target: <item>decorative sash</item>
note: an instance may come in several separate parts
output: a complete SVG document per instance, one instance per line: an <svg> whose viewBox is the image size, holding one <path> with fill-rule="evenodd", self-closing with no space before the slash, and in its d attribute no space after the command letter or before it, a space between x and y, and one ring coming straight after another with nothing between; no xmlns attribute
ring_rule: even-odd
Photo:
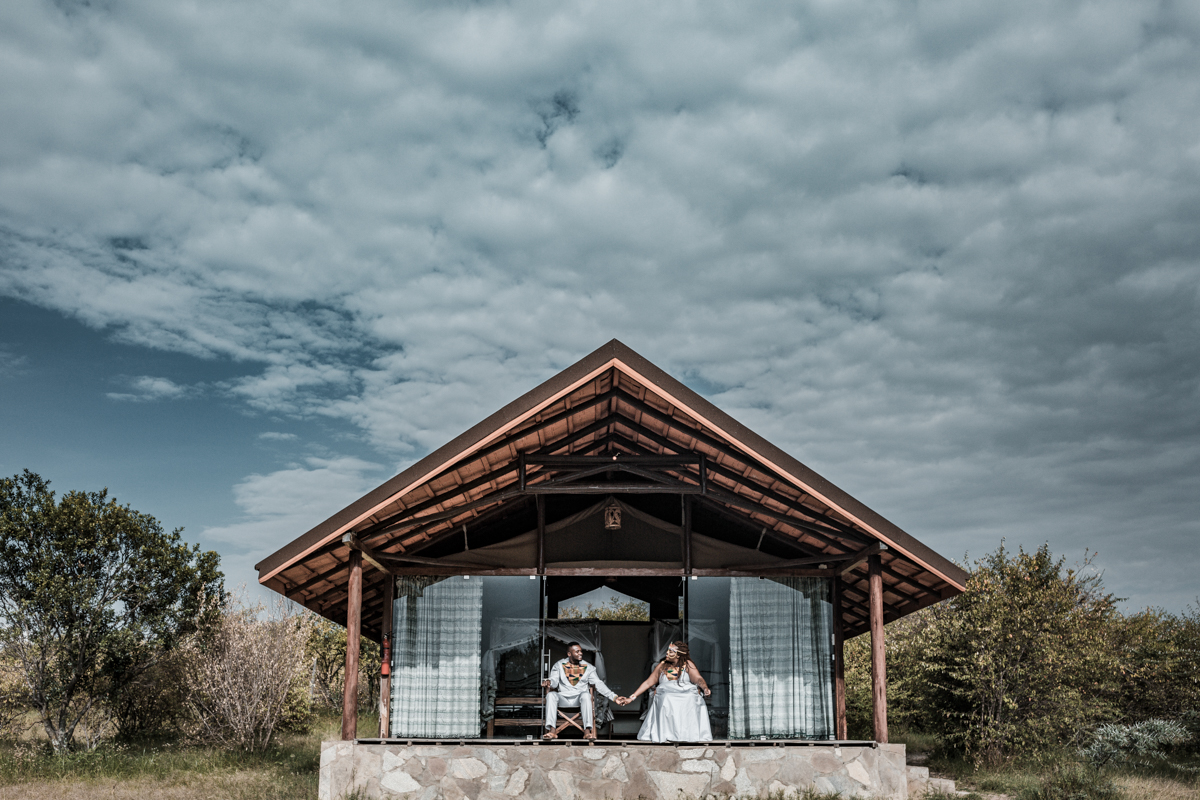
<svg viewBox="0 0 1200 800"><path fill-rule="evenodd" d="M577 686L579 682L583 677L588 666L582 662L576 666L569 663L563 665L562 669L567 680L572 686Z"/></svg>

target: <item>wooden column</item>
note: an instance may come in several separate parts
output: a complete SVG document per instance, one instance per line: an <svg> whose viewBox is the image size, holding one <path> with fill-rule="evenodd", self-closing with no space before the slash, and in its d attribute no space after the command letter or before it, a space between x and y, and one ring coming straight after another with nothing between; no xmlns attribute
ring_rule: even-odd
<svg viewBox="0 0 1200 800"><path fill-rule="evenodd" d="M342 741L351 741L356 738L357 720L357 700L362 594L362 552L352 549L349 554L349 575L347 605L347 646L345 664L342 721Z"/></svg>
<svg viewBox="0 0 1200 800"><path fill-rule="evenodd" d="M544 497L541 495L536 495L535 500L537 516L537 536L536 543L537 565L537 575L545 575L545 510Z"/></svg>
<svg viewBox="0 0 1200 800"><path fill-rule="evenodd" d="M881 556L875 553L868 558L872 691L872 705L875 742L888 743L887 712L886 672L883 608L883 590Z"/></svg>
<svg viewBox="0 0 1200 800"><path fill-rule="evenodd" d="M390 667L390 649L394 646L393 635L393 609L395 589L395 577L391 575L385 575L386 586L383 597L384 606L381 627L381 639L382 655L384 659L384 668L380 677L380 738L386 738L390 737L390 686L391 682Z"/></svg>
<svg viewBox="0 0 1200 800"><path fill-rule="evenodd" d="M684 574L690 576L692 572L691 553L691 546L692 542L691 531L691 505L690 500L687 495L681 495L682 515L681 525L682 531L682 559L684 570Z"/></svg>
<svg viewBox="0 0 1200 800"><path fill-rule="evenodd" d="M835 717L835 737L839 740L848 740L848 732L846 712L846 698L842 596L842 580L836 575L831 581L832 606L833 618L832 622Z"/></svg>

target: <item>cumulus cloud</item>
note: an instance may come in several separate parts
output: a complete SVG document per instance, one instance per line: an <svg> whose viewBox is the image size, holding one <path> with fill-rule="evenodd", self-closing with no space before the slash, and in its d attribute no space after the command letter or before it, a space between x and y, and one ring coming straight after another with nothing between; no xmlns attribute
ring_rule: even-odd
<svg viewBox="0 0 1200 800"><path fill-rule="evenodd" d="M270 473L250 475L233 488L234 498L242 516L228 525L209 527L200 532L200 539L209 547L214 547L222 554L227 586L256 585L257 577L252 568L254 564L343 507L348 501L364 494L387 478L380 464L351 457L311 458Z"/></svg>
<svg viewBox="0 0 1200 800"><path fill-rule="evenodd" d="M0 150L0 293L59 310L128 343L251 364L250 375L217 388L255 412L351 421L383 460L408 463L615 335L946 553L990 551L1002 536L1074 553L1099 545L1113 584L1136 601L1184 604L1193 586L1183 565L1154 580L1151 568L1196 535L1200 391L1200 16L1190 4L1137 1L920 4L852 2L659 8L621 2L586 6L526 0L506 4L292 3L288 12L218 0L196 9L137 0L89 7L16 0L0 10L1 110L9 122Z"/></svg>
<svg viewBox="0 0 1200 800"><path fill-rule="evenodd" d="M180 385L166 378L149 376L141 376L128 381L130 392L122 393L107 393L107 397L112 400L132 402L144 402L179 399L192 395L195 391L190 387Z"/></svg>

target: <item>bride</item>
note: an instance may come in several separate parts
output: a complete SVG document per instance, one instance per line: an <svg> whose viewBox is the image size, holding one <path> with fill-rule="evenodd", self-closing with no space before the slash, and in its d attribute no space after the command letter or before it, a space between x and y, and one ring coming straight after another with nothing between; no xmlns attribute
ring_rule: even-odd
<svg viewBox="0 0 1200 800"><path fill-rule="evenodd" d="M703 698L711 695L711 691L690 658L688 646L683 641L677 641L668 646L665 659L657 664L650 675L622 705L627 705L654 685L655 692L637 739L655 742L678 741L711 741L712 737L707 707Z"/></svg>

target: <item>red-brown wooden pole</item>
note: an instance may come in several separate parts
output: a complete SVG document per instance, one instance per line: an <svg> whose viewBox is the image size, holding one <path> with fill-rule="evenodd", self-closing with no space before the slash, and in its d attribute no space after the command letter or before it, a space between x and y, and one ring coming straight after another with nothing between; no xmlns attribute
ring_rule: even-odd
<svg viewBox="0 0 1200 800"><path fill-rule="evenodd" d="M349 556L349 575L347 605L347 642L342 717L342 741L351 741L356 738L359 653L361 629L362 581L362 553L357 550L351 550Z"/></svg>
<svg viewBox="0 0 1200 800"><path fill-rule="evenodd" d="M381 671L380 686L380 738L388 738L390 734L390 685L391 681L390 668L390 654L391 648L394 644L392 635L393 631L393 610L395 587L395 577L391 575L385 576L386 586L383 596L384 607L381 628L381 654L385 660Z"/></svg>
<svg viewBox="0 0 1200 800"><path fill-rule="evenodd" d="M835 576L832 580L832 605L833 619L832 623L833 649L835 717L835 737L839 740L848 740L848 732L846 712L846 694L844 660L842 593L841 578Z"/></svg>
<svg viewBox="0 0 1200 800"><path fill-rule="evenodd" d="M888 743L886 673L886 665L884 631L882 567L880 555L876 554L868 557L870 630L871 644L872 704L875 741L881 743Z"/></svg>

